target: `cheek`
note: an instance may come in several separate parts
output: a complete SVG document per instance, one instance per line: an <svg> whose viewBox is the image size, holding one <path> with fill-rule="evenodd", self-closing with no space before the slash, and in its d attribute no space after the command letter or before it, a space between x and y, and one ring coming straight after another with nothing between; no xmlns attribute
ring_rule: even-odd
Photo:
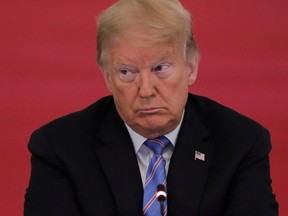
<svg viewBox="0 0 288 216"><path fill-rule="evenodd" d="M124 107L128 109L131 109L134 101L137 96L137 90L133 86L129 85L113 83L113 91L112 93L115 100L118 104L121 104L121 107Z"/></svg>
<svg viewBox="0 0 288 216"><path fill-rule="evenodd" d="M173 113L178 111L181 110L186 102L188 93L188 89L187 84L183 83L174 83L172 86L171 84L168 88L168 85L164 85L164 87L162 90L162 99L167 103L168 107Z"/></svg>
<svg viewBox="0 0 288 216"><path fill-rule="evenodd" d="M126 122L131 122L135 117L135 95L131 91L127 89L127 91L120 88L119 90L114 88L115 92L113 95L116 107L117 107L118 112L122 119Z"/></svg>
<svg viewBox="0 0 288 216"><path fill-rule="evenodd" d="M182 74L178 76L170 82L163 85L163 90L167 101L169 101L170 106L176 108L174 107L182 109L182 107L186 102L189 89L188 81L187 77L185 73L182 73Z"/></svg>
<svg viewBox="0 0 288 216"><path fill-rule="evenodd" d="M174 81L172 85L173 85L172 91L177 92L180 94L183 93L187 93L184 91L188 91L189 86L189 82L188 75L183 67L183 70L179 71L178 70L177 76L176 74L173 80L174 80Z"/></svg>
<svg viewBox="0 0 288 216"><path fill-rule="evenodd" d="M108 87L110 91L114 96L120 93L121 93L121 92L123 88L122 86L121 88L121 84L115 76L111 76L107 79L108 81Z"/></svg>

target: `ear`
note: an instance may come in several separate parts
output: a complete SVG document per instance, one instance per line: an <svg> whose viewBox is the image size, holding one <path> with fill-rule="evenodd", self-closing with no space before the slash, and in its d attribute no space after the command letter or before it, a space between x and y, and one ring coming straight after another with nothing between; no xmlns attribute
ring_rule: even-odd
<svg viewBox="0 0 288 216"><path fill-rule="evenodd" d="M192 58L187 61L187 68L188 82L188 86L189 86L193 85L196 80L198 72L198 66L200 59L200 58L199 54L196 54L192 56Z"/></svg>
<svg viewBox="0 0 288 216"><path fill-rule="evenodd" d="M110 79L111 78L109 74L108 70L102 67L101 70L103 76L105 81L105 83L107 87L110 92L111 94L112 92L112 87Z"/></svg>

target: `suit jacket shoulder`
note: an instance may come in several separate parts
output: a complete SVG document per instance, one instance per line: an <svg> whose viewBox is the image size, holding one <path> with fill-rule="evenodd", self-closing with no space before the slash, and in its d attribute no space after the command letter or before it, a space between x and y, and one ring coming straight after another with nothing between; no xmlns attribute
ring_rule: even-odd
<svg viewBox="0 0 288 216"><path fill-rule="evenodd" d="M245 127L250 125L251 128L262 128L262 127L259 123L252 119L246 116L245 116L238 112L206 97L195 95L189 94L188 103L189 103L193 106L196 106L199 111L202 115L208 127L212 127L215 125L219 126L228 124L241 126L245 126ZM220 123L219 125L217 124Z"/></svg>
<svg viewBox="0 0 288 216"><path fill-rule="evenodd" d="M92 104L83 110L77 111L56 119L44 125L32 133L32 138L36 139L40 136L45 136L50 142L53 148L59 148L65 149L74 143L78 139L91 138L91 135L96 134L96 131L101 127L102 123L106 117L107 113L113 112L115 108L114 103L112 96L107 96ZM30 150L40 148L39 143L35 142L30 142L28 146Z"/></svg>

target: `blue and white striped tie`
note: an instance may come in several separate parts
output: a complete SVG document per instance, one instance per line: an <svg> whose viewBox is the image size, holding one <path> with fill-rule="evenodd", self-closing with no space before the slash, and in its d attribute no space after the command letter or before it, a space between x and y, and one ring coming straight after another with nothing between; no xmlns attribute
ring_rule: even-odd
<svg viewBox="0 0 288 216"><path fill-rule="evenodd" d="M166 187L166 175L165 168L166 162L162 154L165 148L169 145L170 141L164 136L161 136L154 139L148 139L143 143L152 150L154 154L151 160L146 174L146 178L144 191L143 208L143 212L144 216L161 216L160 208L160 204L157 199L156 195L157 191L157 187L160 183ZM167 215L167 200L164 203L164 215Z"/></svg>

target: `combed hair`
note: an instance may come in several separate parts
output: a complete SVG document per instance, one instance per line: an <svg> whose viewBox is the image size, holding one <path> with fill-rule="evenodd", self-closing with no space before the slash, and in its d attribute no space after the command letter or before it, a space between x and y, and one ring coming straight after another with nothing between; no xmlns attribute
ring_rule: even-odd
<svg viewBox="0 0 288 216"><path fill-rule="evenodd" d="M192 53L199 52L192 32L192 23L190 14L182 5L178 0L120 0L114 4L103 12L98 18L97 27L97 61L99 65L103 65L103 59L105 59L103 51L109 45L125 34L134 34L139 33L139 37L143 38L143 43L152 43L156 44L165 42L169 42L182 37L185 42L186 40L186 52Z"/></svg>

